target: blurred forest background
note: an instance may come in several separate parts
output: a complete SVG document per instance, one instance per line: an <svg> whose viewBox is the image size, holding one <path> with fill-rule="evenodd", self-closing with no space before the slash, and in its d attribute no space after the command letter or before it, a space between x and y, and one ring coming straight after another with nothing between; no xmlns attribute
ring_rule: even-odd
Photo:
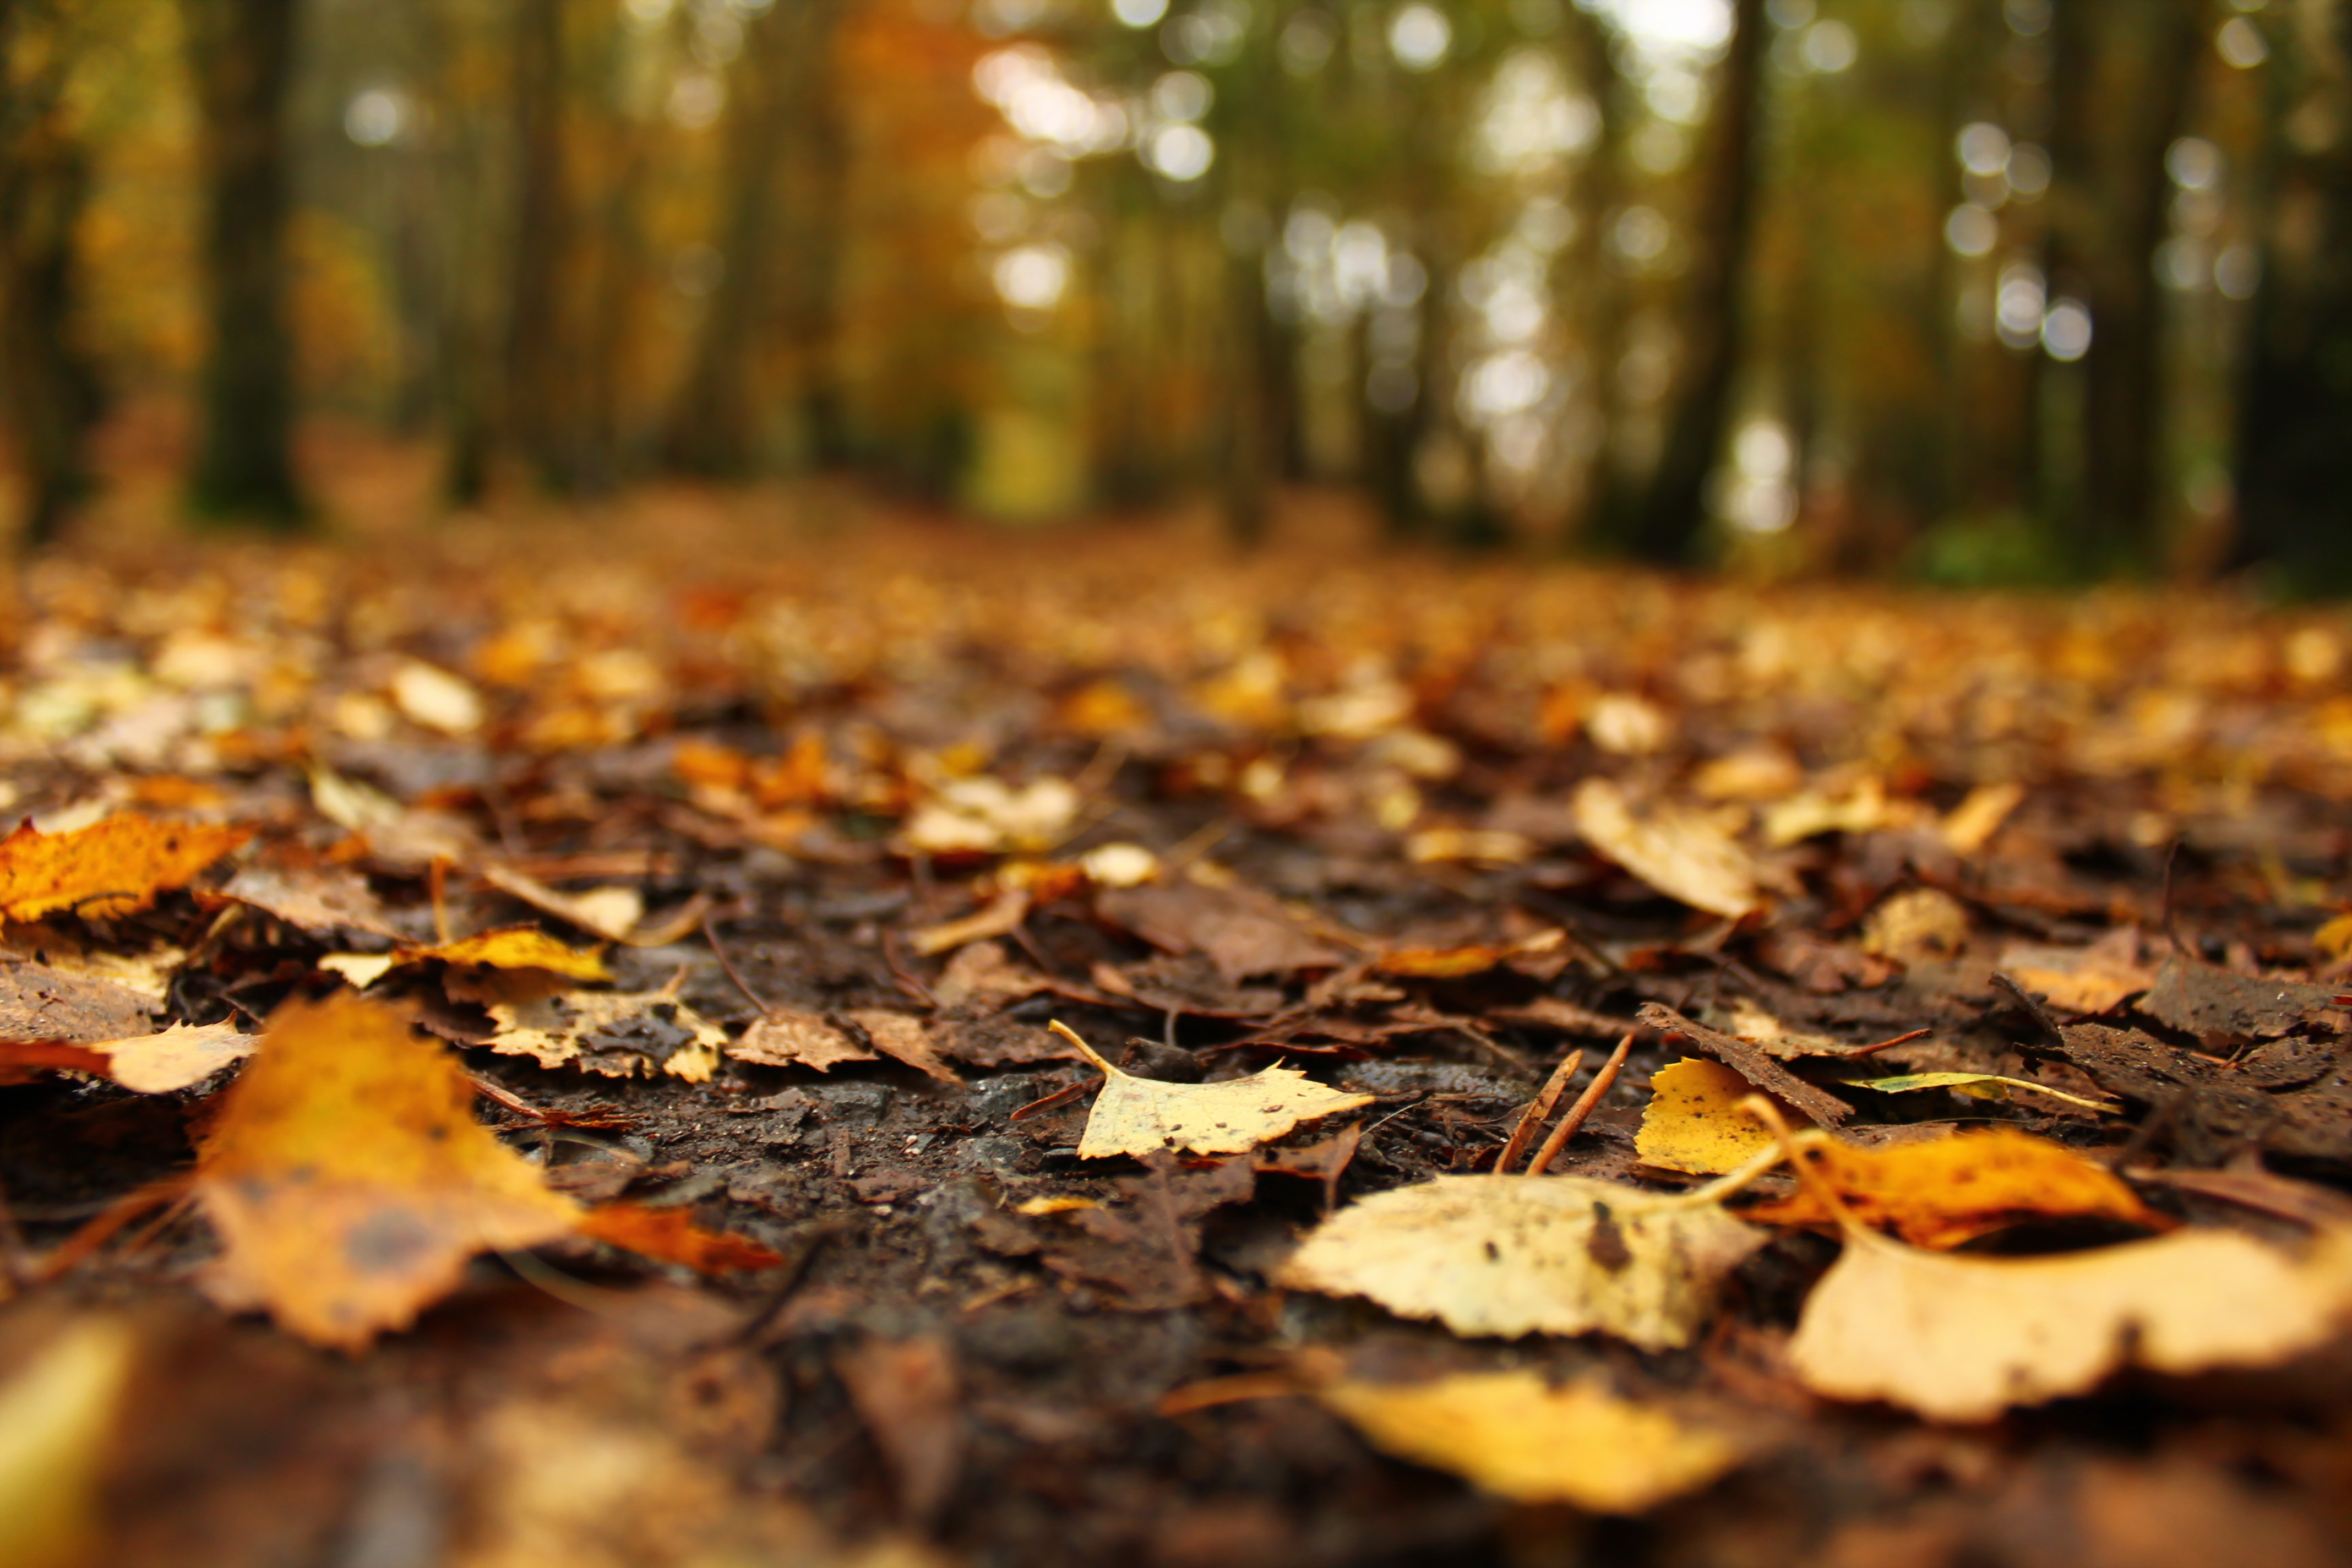
<svg viewBox="0 0 2352 1568"><path fill-rule="evenodd" d="M1783 574L1855 571L1954 581L2195 580L2243 571L2287 595L2352 587L2352 4L2345 0L0 0L0 387L19 538L52 539L106 476L105 430L166 430L192 512L296 528L317 521L296 434L341 426L431 449L452 509L525 487L585 497L667 476L730 484L843 472L895 495L1013 521L1212 503L1245 540L1290 486L1349 486L1400 535Z"/></svg>

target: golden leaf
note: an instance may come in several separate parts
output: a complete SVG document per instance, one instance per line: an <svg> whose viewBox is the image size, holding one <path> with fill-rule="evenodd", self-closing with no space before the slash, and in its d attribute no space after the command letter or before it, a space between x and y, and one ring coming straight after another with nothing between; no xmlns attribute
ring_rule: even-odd
<svg viewBox="0 0 2352 1568"><path fill-rule="evenodd" d="M1962 1132L1948 1139L1874 1149L1825 1141L1802 1144L1798 1154L1859 1225L1890 1230L1916 1246L1952 1247L2029 1215L2104 1217L2156 1229L2170 1223L2147 1207L2123 1181L2057 1143L2010 1129ZM1809 1184L1793 1196L1745 1209L1745 1217L1776 1225L1829 1226L1839 1218Z"/></svg>
<svg viewBox="0 0 2352 1568"><path fill-rule="evenodd" d="M1456 1333L1514 1337L1534 1331L1568 1335L1602 1330L1651 1350L1688 1345L1713 1309L1721 1280L1767 1238L1764 1233L1728 1216L1707 1191L1670 1196L1591 1178L1446 1176L1360 1200L1323 1223L1279 1271L1281 1284L1338 1295L1364 1295L1401 1316L1439 1320Z"/></svg>
<svg viewBox="0 0 2352 1568"><path fill-rule="evenodd" d="M314 1005L295 1001L277 1012L252 1062L229 1089L197 1163L195 1194L225 1246L211 1283L231 1303L264 1305L284 1327L317 1343L359 1349L382 1331L401 1327L457 1283L467 1258L484 1249L523 1249L570 1233L578 1215L572 1203L544 1188L536 1172L473 1119L474 1092L458 1063L439 1047L416 1038L402 1013L345 993Z"/></svg>
<svg viewBox="0 0 2352 1568"><path fill-rule="evenodd" d="M26 822L0 842L0 919L27 922L53 911L68 910L87 918L116 918L151 908L159 893L180 888L251 837L251 829L226 826L157 821L126 811L70 832L45 835Z"/></svg>
<svg viewBox="0 0 2352 1568"><path fill-rule="evenodd" d="M1659 1168L1705 1174L1730 1173L1776 1142L1763 1124L1738 1110L1738 1103L1754 1091L1739 1074L1712 1059L1685 1058L1658 1069L1652 1077L1653 1099L1644 1109L1634 1148L1643 1163Z"/></svg>
<svg viewBox="0 0 2352 1568"><path fill-rule="evenodd" d="M1790 1351L1798 1376L1812 1391L1845 1400L1885 1400L1943 1421L1983 1421L2005 1409L2086 1391L2125 1362L2179 1374L2217 1366L2272 1364L2328 1340L2352 1303L2352 1244L2340 1233L2327 1234L2311 1258L2301 1260L2236 1232L2200 1228L2076 1254L2023 1258L1927 1253L1848 1226L1844 1252L1809 1296Z"/></svg>
<svg viewBox="0 0 2352 1568"><path fill-rule="evenodd" d="M611 981L599 949L571 949L534 926L520 925L480 932L472 936L428 946L402 946L396 954L404 965L429 961L505 969L537 969L581 981Z"/></svg>
<svg viewBox="0 0 2352 1568"><path fill-rule="evenodd" d="M139 1350L131 1329L113 1318L90 1318L68 1325L0 1387L0 1561L16 1568L72 1568L96 1561L93 1550L102 1537L101 1487L116 1448L121 1405Z"/></svg>
<svg viewBox="0 0 2352 1568"><path fill-rule="evenodd" d="M654 1208L636 1203L620 1202L603 1205L582 1216L578 1226L579 1234L642 1256L678 1264L706 1274L757 1270L782 1266L785 1258L746 1237L698 1227L684 1208Z"/></svg>
<svg viewBox="0 0 2352 1568"><path fill-rule="evenodd" d="M1754 861L1736 841L1707 818L1664 805L1637 819L1617 784L1606 779L1588 778L1578 787L1572 801L1578 831L1599 851L1654 889L1696 909L1736 920L1760 906Z"/></svg>
<svg viewBox="0 0 2352 1568"><path fill-rule="evenodd" d="M1709 1484L1740 1459L1742 1448L1725 1433L1687 1425L1664 1410L1622 1398L1593 1380L1554 1388L1530 1370L1452 1375L1416 1384L1337 1380L1316 1388L1315 1397L1355 1425L1375 1447L1397 1458L1458 1474L1492 1494L1522 1503L1564 1502L1595 1512L1633 1515Z"/></svg>
<svg viewBox="0 0 2352 1568"><path fill-rule="evenodd" d="M1307 1079L1303 1072L1276 1066L1244 1079L1205 1084L1173 1083L1136 1078L1113 1066L1059 1022L1050 1025L1106 1075L1106 1084L1094 1104L1078 1149L1081 1158L1146 1154L1167 1149L1209 1154L1242 1152L1283 1136L1305 1121L1374 1103L1374 1097L1333 1089Z"/></svg>
<svg viewBox="0 0 2352 1568"><path fill-rule="evenodd" d="M501 1053L530 1056L545 1068L572 1065L611 1077L652 1076L656 1069L693 1083L709 1080L728 1043L722 1029L679 1002L667 990L641 993L566 993L489 1005L496 1032L489 1047Z"/></svg>

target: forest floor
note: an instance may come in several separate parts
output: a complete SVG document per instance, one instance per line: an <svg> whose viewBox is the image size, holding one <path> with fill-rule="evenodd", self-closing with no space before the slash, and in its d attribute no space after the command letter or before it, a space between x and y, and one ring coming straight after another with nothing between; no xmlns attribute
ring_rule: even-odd
<svg viewBox="0 0 2352 1568"><path fill-rule="evenodd" d="M1745 585L1377 549L1312 507L1254 556L1180 523L1013 535L824 497L727 501L675 491L569 516L361 529L336 544L206 543L135 529L19 569L0 658L0 797L31 826L0 848L0 1560L118 1564L1513 1564L2325 1565L2352 1555L2351 1199L2352 625L2339 609L2265 613L2227 595L1944 596L1873 586ZM1486 1177L1568 1052L1564 1106L1624 1037L1621 1069L1538 1177ZM1761 1090L1811 1165L1800 1182L1742 1098ZM1362 1205L1452 1194L1435 1218ZM1134 1077L1108 1080L1054 1022Z"/></svg>

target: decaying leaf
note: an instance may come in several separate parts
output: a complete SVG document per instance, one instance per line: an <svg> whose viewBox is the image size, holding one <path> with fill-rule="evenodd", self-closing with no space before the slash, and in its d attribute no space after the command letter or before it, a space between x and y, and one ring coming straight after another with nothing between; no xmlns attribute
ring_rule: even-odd
<svg viewBox="0 0 2352 1568"><path fill-rule="evenodd" d="M1200 952L1208 958L1229 986L1258 975L1286 974L1301 969L1337 967L1344 955L1294 921L1276 900L1252 889L1211 886L1194 881L1106 889L1097 896L1097 908L1104 916L1164 951L1177 953Z"/></svg>
<svg viewBox="0 0 2352 1568"><path fill-rule="evenodd" d="M801 1066L823 1072L842 1062L875 1060L877 1055L814 1013L778 1009L751 1025L742 1036L729 1047L726 1054L739 1060L766 1066Z"/></svg>
<svg viewBox="0 0 2352 1568"><path fill-rule="evenodd" d="M2258 979L2176 956L2164 963L2138 1008L2166 1026L2199 1037L2210 1048L2235 1048L2256 1039L2274 1038L2335 1008L2336 989L2283 981Z"/></svg>
<svg viewBox="0 0 2352 1568"><path fill-rule="evenodd" d="M1707 1485L1739 1461L1742 1447L1726 1433L1687 1424L1656 1405L1622 1398L1597 1380L1554 1386L1530 1370L1456 1374L1414 1384L1339 1380L1318 1386L1314 1397L1354 1424L1374 1446L1392 1456L1462 1476L1489 1493L1521 1503L1566 1503L1595 1512L1634 1515Z"/></svg>
<svg viewBox="0 0 2352 1568"><path fill-rule="evenodd" d="M1822 1125L1836 1126L1853 1114L1852 1106L1796 1077L1755 1044L1699 1025L1658 1003L1644 1004L1636 1013L1641 1023L1664 1035L1688 1040L1738 1073L1751 1086Z"/></svg>
<svg viewBox="0 0 2352 1568"><path fill-rule="evenodd" d="M777 1267L786 1261L781 1255L741 1236L702 1229L684 1208L655 1208L631 1202L606 1203L580 1217L577 1233L642 1256L681 1265L705 1274L751 1271Z"/></svg>
<svg viewBox="0 0 2352 1568"><path fill-rule="evenodd" d="M1709 818L1663 804L1638 818L1616 783L1603 778L1589 778L1579 785L1572 801L1578 829L1595 848L1654 889L1693 908L1735 920L1761 906L1755 862L1741 847Z"/></svg>
<svg viewBox="0 0 2352 1568"><path fill-rule="evenodd" d="M1070 1041L1106 1078L1079 1144L1080 1158L1149 1154L1170 1149L1204 1154L1239 1153L1280 1138L1303 1122L1374 1103L1373 1096L1335 1090L1310 1079L1302 1072L1276 1066L1244 1079L1193 1085L1135 1078L1114 1066L1057 1022L1050 1026Z"/></svg>
<svg viewBox="0 0 2352 1568"><path fill-rule="evenodd" d="M1652 1075L1653 1099L1645 1109L1636 1140L1636 1152L1645 1163L1664 1169L1718 1175L1735 1170L1773 1144L1774 1137L1759 1121L1738 1110L1739 1102L1755 1091L1744 1078L1712 1059L1685 1058L1662 1068Z"/></svg>
<svg viewBox="0 0 2352 1568"><path fill-rule="evenodd" d="M1865 953L1909 964L1950 959L1969 942L1972 923L1965 907L1940 889L1920 887L1902 889L1883 900L1867 916L1861 945Z"/></svg>
<svg viewBox="0 0 2352 1568"><path fill-rule="evenodd" d="M1537 1331L1567 1335L1601 1330L1651 1350L1687 1345L1712 1311L1722 1279L1766 1239L1764 1233L1730 1217L1712 1199L1656 1194L1609 1182L1568 1176L1513 1177L1447 1176L1362 1199L1323 1223L1280 1270L1280 1283L1336 1295L1364 1295L1400 1316L1436 1319L1458 1334L1513 1337Z"/></svg>
<svg viewBox="0 0 2352 1568"><path fill-rule="evenodd" d="M545 1068L571 1065L610 1077L652 1076L657 1071L692 1082L709 1081L727 1045L725 1032L665 991L640 993L572 992L489 1005L496 1032L489 1047L506 1054L530 1056Z"/></svg>
<svg viewBox="0 0 2352 1568"><path fill-rule="evenodd" d="M1952 1247L2026 1216L2099 1217L2159 1230L2170 1223L2149 1209L2124 1181L2057 1143L2010 1129L1966 1131L1947 1139L1873 1149L1828 1141L1806 1144L1798 1154L1862 1226L1887 1229L1918 1247ZM1839 1222L1810 1183L1787 1200L1764 1203L1744 1210L1744 1217L1779 1225L1832 1226Z"/></svg>
<svg viewBox="0 0 2352 1568"><path fill-rule="evenodd" d="M2273 1364L2333 1336L2352 1301L2352 1272L2343 1233L2327 1233L2309 1258L2301 1260L2236 1232L2200 1228L2075 1254L2025 1258L1932 1254L1849 1226L1843 1253L1809 1296L1789 1352L1801 1381L1817 1393L1849 1400L1885 1400L1943 1421L1983 1421L2008 1408L2086 1391L2126 1362L2180 1374L2218 1366Z"/></svg>
<svg viewBox="0 0 2352 1568"><path fill-rule="evenodd" d="M2001 969L2024 986L2040 993L2054 1006L2073 1013L2095 1014L2109 1012L2152 985L2156 976L2138 963L2140 938L2137 928L2125 927L2090 945L2077 949L2014 943L2002 953Z"/></svg>
<svg viewBox="0 0 2352 1568"><path fill-rule="evenodd" d="M0 963L0 1041L82 1041L134 1036L151 1031L149 1000L111 981L71 973L40 963L13 959Z"/></svg>
<svg viewBox="0 0 2352 1568"><path fill-rule="evenodd" d="M912 1016L883 1010L853 1011L845 1016L864 1033L877 1049L943 1082L961 1085L964 1080L940 1057L923 1024Z"/></svg>
<svg viewBox="0 0 2352 1568"><path fill-rule="evenodd" d="M473 1090L459 1065L440 1047L415 1037L402 1013L346 993L317 1004L289 1003L274 1016L258 1053L229 1089L198 1158L195 1194L225 1246L211 1282L215 1294L235 1305L264 1305L286 1328L315 1342L359 1349L383 1331L400 1328L456 1283L467 1258L483 1249L524 1249L571 1232L578 1216L572 1204L545 1189L534 1170L473 1119Z"/></svg>
<svg viewBox="0 0 2352 1568"><path fill-rule="evenodd" d="M1486 972L1511 959L1553 952L1564 945L1567 933L1555 928L1518 942L1441 948L1409 948L1393 950L1379 957L1372 965L1377 972L1390 975L1431 978L1453 978Z"/></svg>
<svg viewBox="0 0 2352 1568"><path fill-rule="evenodd" d="M535 927L527 925L501 928L429 946L404 946L397 951L398 963L415 963L430 961L507 970L535 969L581 981L600 982L613 979L598 949L572 950Z"/></svg>
<svg viewBox="0 0 2352 1568"><path fill-rule="evenodd" d="M160 821L125 811L70 832L46 835L25 822L0 842L0 919L30 921L54 911L68 911L91 919L115 918L150 908L160 893L186 886L195 876L250 838L251 829L237 826Z"/></svg>
<svg viewBox="0 0 2352 1568"><path fill-rule="evenodd" d="M222 897L254 908L306 933L322 936L343 931L356 931L381 936L395 935L389 916L360 873L348 868L247 865L238 868L222 889Z"/></svg>

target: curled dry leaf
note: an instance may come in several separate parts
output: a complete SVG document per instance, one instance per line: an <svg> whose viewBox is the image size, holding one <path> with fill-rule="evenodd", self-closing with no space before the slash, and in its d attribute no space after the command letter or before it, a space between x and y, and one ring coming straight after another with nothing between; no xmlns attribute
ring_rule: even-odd
<svg viewBox="0 0 2352 1568"><path fill-rule="evenodd" d="M1765 1234L1727 1215L1717 1202L1696 1194L1664 1195L1603 1181L1574 1177L1504 1177L1448 1175L1361 1200L1323 1223L1279 1271L1281 1284L1338 1295L1363 1295L1402 1316L1439 1320L1456 1333L1515 1337L1537 1331L1562 1335L1604 1331L1651 1350L1687 1345L1712 1312L1722 1279L1766 1239Z"/></svg>
<svg viewBox="0 0 2352 1568"><path fill-rule="evenodd" d="M1097 896L1097 910L1106 918L1167 952L1204 954L1229 986L1259 975L1287 974L1301 969L1338 967L1345 955L1301 925L1273 898L1251 888L1210 886L1196 880L1179 884L1159 884L1106 889Z"/></svg>
<svg viewBox="0 0 2352 1568"><path fill-rule="evenodd" d="M457 940L427 946L402 946L397 952L397 962L405 964L430 961L509 970L535 969L584 982L602 982L613 979L598 949L572 950L532 925L495 929Z"/></svg>
<svg viewBox="0 0 2352 1568"><path fill-rule="evenodd" d="M148 909L162 892L180 888L252 837L250 828L159 820L126 811L70 832L45 835L25 822L0 842L0 919L26 922L57 911L69 911L90 919L116 918Z"/></svg>
<svg viewBox="0 0 2352 1568"><path fill-rule="evenodd" d="M1078 1147L1081 1158L1149 1154L1170 1149L1203 1154L1238 1153L1280 1138L1303 1122L1374 1103L1374 1097L1333 1089L1310 1079L1302 1072L1276 1066L1244 1079L1193 1085L1135 1078L1114 1066L1057 1022L1051 1028L1070 1041L1106 1077Z"/></svg>
<svg viewBox="0 0 2352 1568"><path fill-rule="evenodd" d="M263 1305L289 1330L317 1343L360 1349L379 1332L402 1327L457 1282L466 1259L481 1249L523 1249L570 1233L578 1216L572 1204L544 1188L536 1172L473 1119L473 1086L447 1052L415 1037L402 1013L346 993L316 1004L292 1003L278 1011L253 1061L228 1089L198 1158L194 1192L225 1247L210 1284L231 1305Z"/></svg>
<svg viewBox="0 0 2352 1568"><path fill-rule="evenodd" d="M1860 1225L1891 1231L1915 1245L1934 1248L1952 1247L2030 1215L2105 1218L2156 1230L2171 1223L2146 1206L2124 1181L2057 1143L2010 1129L1962 1132L1948 1139L1873 1149L1824 1140L1801 1146L1798 1155ZM1810 1182L1790 1198L1748 1207L1744 1217L1777 1225L1833 1226L1838 1221Z"/></svg>
<svg viewBox="0 0 2352 1568"><path fill-rule="evenodd" d="M1518 942L1441 948L1414 948L1392 950L1378 958L1373 964L1374 971L1389 975L1426 978L1453 978L1483 973L1514 958L1536 955L1558 950L1565 944L1566 932L1555 928Z"/></svg>
<svg viewBox="0 0 2352 1568"><path fill-rule="evenodd" d="M1850 1226L1843 1253L1809 1296L1790 1350L1792 1364L1806 1387L1835 1398L1886 1401L1943 1421L1983 1421L2008 1408L2083 1392L2127 1362L2164 1373L2184 1373L2219 1366L2272 1364L2318 1345L2334 1334L2352 1302L2352 1237L2332 1230L2305 1260L2234 1232L2200 1228L2077 1254L2029 1258L1954 1256L1921 1251Z"/></svg>
<svg viewBox="0 0 2352 1568"><path fill-rule="evenodd" d="M842 1062L876 1060L876 1052L856 1043L817 1014L779 1009L758 1020L728 1047L727 1054L740 1061L774 1067L801 1066L824 1073Z"/></svg>
<svg viewBox="0 0 2352 1568"><path fill-rule="evenodd" d="M1690 907L1734 920L1761 906L1756 865L1745 849L1710 819L1670 805L1659 805L1644 817L1636 817L1618 784L1607 779L1589 778L1578 787L1572 802L1578 830L1593 847L1656 890Z"/></svg>
<svg viewBox="0 0 2352 1568"><path fill-rule="evenodd" d="M1595 1380L1554 1387L1530 1370L1456 1374L1414 1384L1339 1380L1318 1386L1314 1396L1356 1426L1375 1447L1397 1458L1457 1474L1494 1495L1521 1503L1566 1503L1595 1512L1634 1515L1707 1485L1740 1460L1742 1447L1725 1432L1690 1425L1657 1406L1622 1398Z"/></svg>

